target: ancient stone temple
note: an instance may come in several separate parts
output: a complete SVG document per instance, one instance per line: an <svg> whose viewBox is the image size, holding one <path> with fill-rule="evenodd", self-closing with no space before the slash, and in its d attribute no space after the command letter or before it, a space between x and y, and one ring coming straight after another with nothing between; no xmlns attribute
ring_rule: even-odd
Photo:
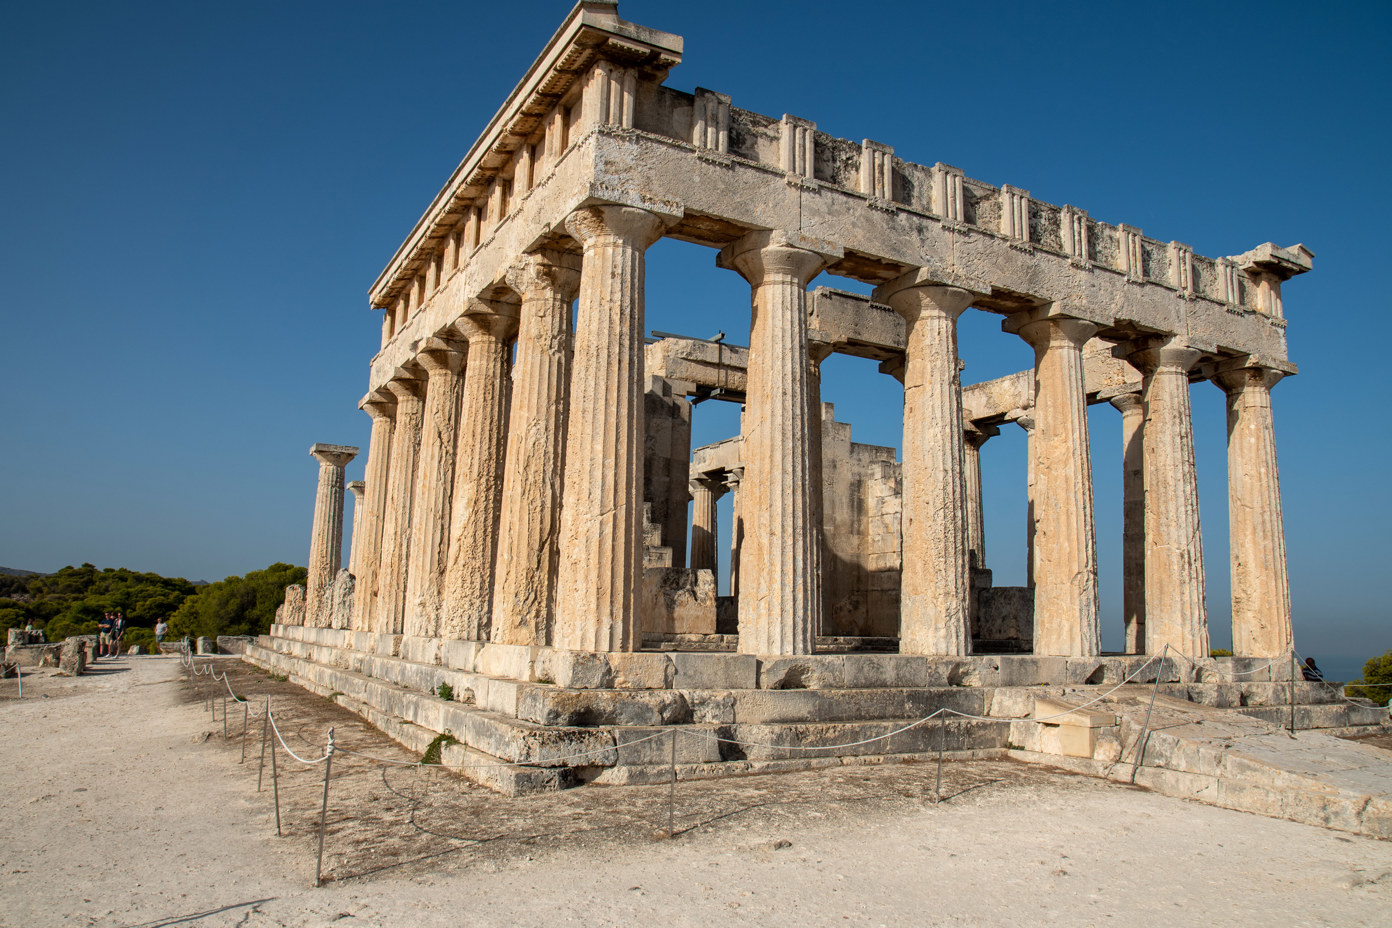
<svg viewBox="0 0 1392 928"><path fill-rule="evenodd" d="M952 165L910 163L885 142L831 138L807 118L744 111L726 93L668 87L683 39L622 20L613 1L585 0L574 8L369 289L383 329L360 406L373 421L362 486L356 488L349 571L338 568L348 447L315 445L322 472L304 611L290 608L253 658L337 692L402 740L448 727L474 752L526 764L503 788L559 783L565 770L642 767L622 749L644 725L762 726L907 718L935 686L1119 681L1142 658L1102 655L1087 405L1109 402L1123 419L1125 616L1127 654L1180 653L1165 673L1189 683L1210 661L1189 384L1208 379L1227 397L1234 651L1256 667L1291 651L1292 634L1270 388L1289 373L1281 283L1312 268L1309 249L1263 244L1235 256L1207 257L1009 186L977 182ZM665 236L710 247L713 262L750 284L750 345L681 337L645 338L645 250ZM1026 587L992 587L983 528L979 459L1002 427L1028 432L1030 552ZM875 359L904 389L903 451L858 444L820 398L820 363L835 352ZM955 325L968 307L1001 315L1002 335L1034 348L1034 369L991 382L961 385ZM799 687L917 692L913 709L824 704L781 711L739 695ZM691 404L713 398L742 405L739 436L692 450ZM807 286L821 271L874 286L870 297ZM734 496L734 525L718 526L716 500ZM439 682L452 682L454 703L423 697ZM583 765L546 760L595 749ZM690 763L729 761L714 747ZM723 563L731 595L716 595Z"/></svg>

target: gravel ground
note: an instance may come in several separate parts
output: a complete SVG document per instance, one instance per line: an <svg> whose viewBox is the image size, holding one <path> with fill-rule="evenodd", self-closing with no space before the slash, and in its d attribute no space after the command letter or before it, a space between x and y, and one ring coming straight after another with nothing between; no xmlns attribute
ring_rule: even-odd
<svg viewBox="0 0 1392 928"><path fill-rule="evenodd" d="M932 764L847 767L805 773L681 783L658 787L590 787L542 796L505 800L435 768L390 765L344 753L335 758L328 811L324 887L312 888L323 770L277 753L283 836L277 838L269 765L257 792L261 708L268 693L286 744L303 757L319 757L330 724L339 747L388 760L417 759L336 705L228 658L212 662L250 702L246 763L241 763L242 710L212 719L176 659L146 656L102 661L84 678L26 677L24 700L14 699L14 680L1 680L0 926L243 926L632 925L768 924L1170 926L1204 922L1227 926L1388 925L1392 920L1392 843L1238 813L1021 763L948 760L940 803ZM670 813L676 837L665 838Z"/></svg>

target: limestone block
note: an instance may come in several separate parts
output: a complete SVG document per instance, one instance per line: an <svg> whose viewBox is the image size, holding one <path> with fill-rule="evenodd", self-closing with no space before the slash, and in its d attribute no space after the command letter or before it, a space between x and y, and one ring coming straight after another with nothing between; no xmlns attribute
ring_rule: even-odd
<svg viewBox="0 0 1392 928"><path fill-rule="evenodd" d="M1061 657L1039 657L1027 655L1008 655L1000 657L1000 686L1030 686L1068 682L1068 661Z"/></svg>
<svg viewBox="0 0 1392 928"><path fill-rule="evenodd" d="M674 670L671 686L676 689L752 689L758 686L759 660L751 655L671 652L668 656Z"/></svg>
<svg viewBox="0 0 1392 928"><path fill-rule="evenodd" d="M947 685L955 687L983 687L999 685L1001 670L999 658L984 657L959 659L949 664Z"/></svg>
<svg viewBox="0 0 1392 928"><path fill-rule="evenodd" d="M454 734L473 748L510 762L543 766L611 766L620 761L615 745L615 732L590 728L575 728L563 729L538 727L508 719L495 718L479 712L465 712L459 728L454 729Z"/></svg>
<svg viewBox="0 0 1392 928"><path fill-rule="evenodd" d="M683 692L691 709L691 722L698 724L732 724L735 720L735 698L732 693L722 690L696 690Z"/></svg>
<svg viewBox="0 0 1392 928"><path fill-rule="evenodd" d="M475 658L475 668L478 672L491 676L523 681L534 681L534 660L539 649L535 646L521 645L485 644L478 652Z"/></svg>
<svg viewBox="0 0 1392 928"><path fill-rule="evenodd" d="M196 653L199 655L214 655L218 653L217 644L215 639L210 637L200 637L196 639Z"/></svg>
<svg viewBox="0 0 1392 928"><path fill-rule="evenodd" d="M451 640L440 640L438 646L438 661L441 665L455 670L472 671L476 669L475 664L476 658L483 645L479 642Z"/></svg>
<svg viewBox="0 0 1392 928"><path fill-rule="evenodd" d="M914 655L874 654L847 654L843 661L845 686L855 688L894 687L920 687L932 685L929 672L930 660Z"/></svg>
<svg viewBox="0 0 1392 928"><path fill-rule="evenodd" d="M86 672L87 664L86 651L81 640L71 638L62 643L57 675L62 676L79 676Z"/></svg>
<svg viewBox="0 0 1392 928"><path fill-rule="evenodd" d="M624 725L663 725L685 723L691 720L691 709L683 693L662 690L570 690L553 687L532 686L525 688L518 705L517 716L523 720L545 725L582 726Z"/></svg>
<svg viewBox="0 0 1392 928"><path fill-rule="evenodd" d="M612 675L612 686L619 689L666 689L671 687L674 670L669 658L666 654L613 652L607 656Z"/></svg>
<svg viewBox="0 0 1392 928"><path fill-rule="evenodd" d="M682 727L652 728L635 727L614 729L613 736L617 749L617 763L621 765L653 765L670 764L674 738L676 764L718 763L721 759L721 742L710 736L719 734L715 729Z"/></svg>
<svg viewBox="0 0 1392 928"><path fill-rule="evenodd" d="M611 668L604 654L595 652L552 649L549 654L549 682L564 688L587 689L599 689L608 687L612 678Z"/></svg>
<svg viewBox="0 0 1392 928"><path fill-rule="evenodd" d="M441 664L441 648L446 642L434 637L418 637L409 635L401 637L400 650L400 656L404 660L427 664Z"/></svg>
<svg viewBox="0 0 1392 928"><path fill-rule="evenodd" d="M767 690L840 688L846 686L845 677L844 657L840 655L803 655L798 657L776 658L761 658L759 662L759 688Z"/></svg>
<svg viewBox="0 0 1392 928"><path fill-rule="evenodd" d="M284 603L276 609L276 622L281 625L298 627L304 625L306 612L305 601L305 586L298 584L292 584L286 588Z"/></svg>
<svg viewBox="0 0 1392 928"><path fill-rule="evenodd" d="M644 571L642 617L643 631L648 634L658 633L677 634L714 634L716 630L716 586L714 574L711 570L648 566Z"/></svg>

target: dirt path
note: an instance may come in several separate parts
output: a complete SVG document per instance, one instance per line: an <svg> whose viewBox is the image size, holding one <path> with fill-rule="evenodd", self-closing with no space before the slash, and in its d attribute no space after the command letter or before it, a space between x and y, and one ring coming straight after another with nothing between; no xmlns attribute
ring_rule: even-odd
<svg viewBox="0 0 1392 928"><path fill-rule="evenodd" d="M933 766L849 767L811 773L677 784L674 841L657 838L667 825L668 787L588 788L542 797L502 799L436 770L386 766L342 753L334 763L325 862L328 885L311 889L322 767L302 767L280 754L284 836L277 839L270 791L256 792L259 725L252 716L247 764L240 764L240 710L213 723L174 658L135 657L100 663L94 675L77 679L29 677L23 702L13 699L12 680L0 681L0 926L215 926L696 925L719 923L838 925L1261 925L1386 925L1392 912L1392 844L1238 813L1016 763L949 762L942 804L933 803ZM231 660L221 660L235 688L259 707L269 692L285 739L299 754L318 757L328 725L335 725L338 746L380 758L415 759L335 705Z"/></svg>

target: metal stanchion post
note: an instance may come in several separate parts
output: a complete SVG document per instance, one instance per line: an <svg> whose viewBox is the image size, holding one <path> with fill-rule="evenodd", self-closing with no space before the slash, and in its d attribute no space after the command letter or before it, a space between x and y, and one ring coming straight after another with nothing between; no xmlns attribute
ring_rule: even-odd
<svg viewBox="0 0 1392 928"><path fill-rule="evenodd" d="M276 757L276 743L279 739L278 733L277 738L270 743L270 750L272 774L277 836L282 836L281 820L278 787L278 775ZM268 711L268 721L270 718Z"/></svg>
<svg viewBox="0 0 1392 928"><path fill-rule="evenodd" d="M224 730L224 741L228 739L227 699L224 695L222 698L222 715Z"/></svg>
<svg viewBox="0 0 1392 928"><path fill-rule="evenodd" d="M269 729L270 707L270 699L268 693L266 697L265 710L263 716L263 734L260 758L260 766L258 772L258 779L257 792L260 793L262 786L262 780L265 764L266 752Z"/></svg>
<svg viewBox="0 0 1392 928"><path fill-rule="evenodd" d="M668 840L674 837L674 797L676 777L675 764L676 749L675 751L676 730L672 728L669 732L670 766L669 797L669 811L667 836Z"/></svg>
<svg viewBox="0 0 1392 928"><path fill-rule="evenodd" d="M244 763L245 759L246 741L247 732L249 717L249 698L244 698L242 702L244 710L244 715L243 730L241 740L241 756L239 760L239 764Z"/></svg>
<svg viewBox="0 0 1392 928"><path fill-rule="evenodd" d="M334 728L330 727L328 735L328 743L326 749L325 771L323 789L316 868L315 887L321 886L322 856L323 852L328 795L332 761L335 752L334 733Z"/></svg>
<svg viewBox="0 0 1392 928"><path fill-rule="evenodd" d="M945 714L940 717L940 732L936 783L935 788L935 802L941 802L941 790L943 759L945 744L945 732L946 716Z"/></svg>
<svg viewBox="0 0 1392 928"><path fill-rule="evenodd" d="M1148 735L1149 723L1165 663L1165 659L1169 649L1168 643L1162 653L1159 665L1156 670L1156 676L1151 698L1137 745L1130 782L1134 785L1138 769L1143 759L1143 753Z"/></svg>

